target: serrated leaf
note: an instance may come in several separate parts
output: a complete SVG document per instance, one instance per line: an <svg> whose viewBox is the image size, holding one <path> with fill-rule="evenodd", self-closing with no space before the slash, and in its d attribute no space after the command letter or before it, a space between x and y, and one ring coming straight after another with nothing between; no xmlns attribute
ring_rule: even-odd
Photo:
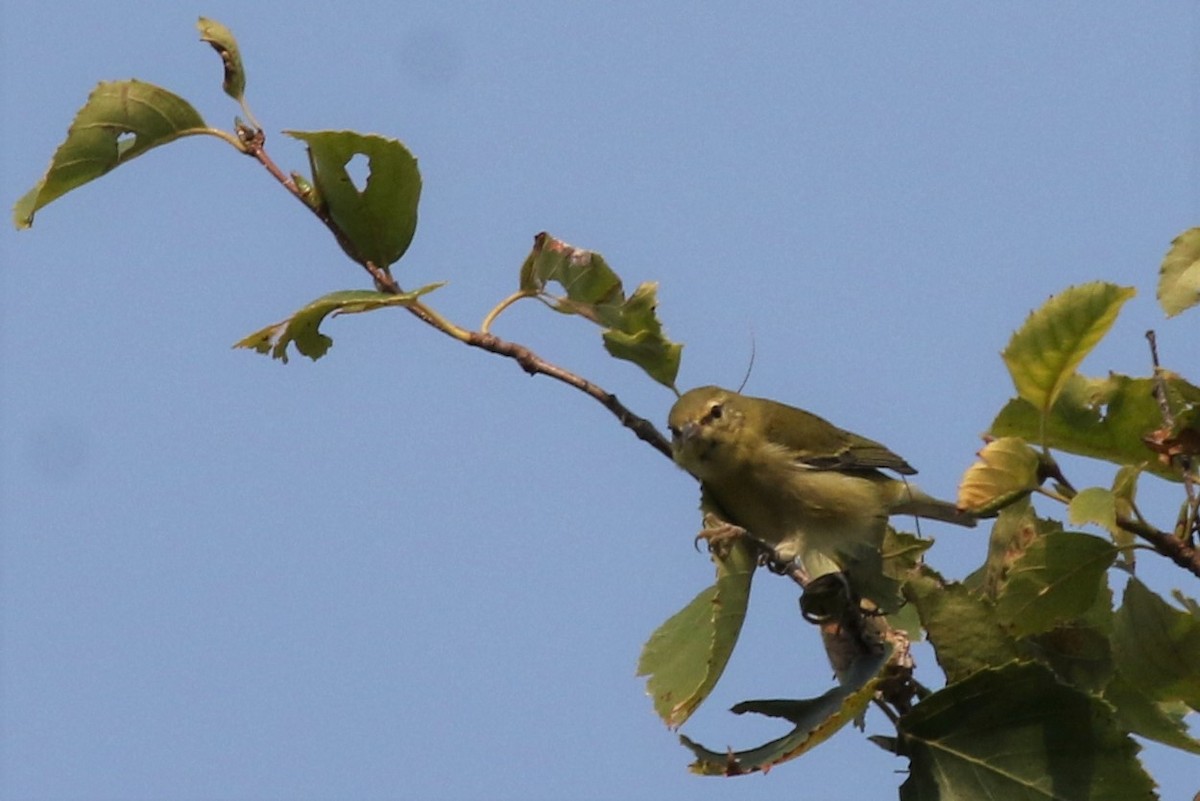
<svg viewBox="0 0 1200 801"><path fill-rule="evenodd" d="M1113 639L1114 654L1118 668L1127 681L1154 701L1182 701L1194 710L1200 710L1200 616L1173 608L1139 581L1131 578L1126 586L1121 607L1115 615Z"/></svg>
<svg viewBox="0 0 1200 801"><path fill-rule="evenodd" d="M1080 616L1093 605L1106 579L1106 572L1116 558L1117 550L1108 541L1089 535L1071 532L1057 532L1035 539L1010 569L1006 582L997 600L997 616L1016 637L1049 630L1057 624Z"/></svg>
<svg viewBox="0 0 1200 801"><path fill-rule="evenodd" d="M862 656L846 675L844 683L814 699L790 700L748 701L735 705L732 710L736 715L751 712L785 719L794 724L794 729L787 735L752 749L736 752L711 750L684 736L680 740L697 758L688 768L696 774L730 776L768 770L777 765L803 755L861 716L874 696L890 651L885 648L876 653Z"/></svg>
<svg viewBox="0 0 1200 801"><path fill-rule="evenodd" d="M218 21L200 17L197 23L201 41L209 43L222 59L224 70L223 89L227 95L240 103L244 100L246 77L236 39L228 28Z"/></svg>
<svg viewBox="0 0 1200 801"><path fill-rule="evenodd" d="M1136 293L1132 287L1121 287L1105 282L1093 282L1072 287L1051 298L1040 308L1032 313L1021 328L1016 331L1002 354L1020 396L1045 414L1053 405L1064 385L1084 358L1113 325L1121 306Z"/></svg>
<svg viewBox="0 0 1200 801"><path fill-rule="evenodd" d="M1154 380L1111 374L1104 378L1071 377L1045 420L1043 444L1054 449L1124 465L1142 467L1158 476L1175 481L1181 481L1180 471L1159 461L1145 443L1144 437L1162 426L1162 412L1154 396ZM1041 413L1027 401L1018 398L1010 401L991 424L990 433L996 437L1014 436L1037 441L1042 434L1043 426ZM1200 389L1179 378L1171 378L1166 381L1170 392L1187 404L1200 404Z"/></svg>
<svg viewBox="0 0 1200 801"><path fill-rule="evenodd" d="M1167 709L1166 705L1154 702L1118 672L1105 689L1103 695L1104 699L1114 706L1122 727L1131 732L1169 746L1195 754L1200 754L1200 742L1190 735L1183 715Z"/></svg>
<svg viewBox="0 0 1200 801"><path fill-rule="evenodd" d="M1114 674L1108 633L1098 628L1073 622L1032 636L1024 643L1039 661L1051 668L1059 678L1074 687L1091 692L1099 692Z"/></svg>
<svg viewBox="0 0 1200 801"><path fill-rule="evenodd" d="M1068 522L1074 526L1093 524L1101 527L1111 533L1119 530L1116 523L1116 497L1112 490L1099 487L1090 487L1079 491L1071 500L1068 506Z"/></svg>
<svg viewBox="0 0 1200 801"><path fill-rule="evenodd" d="M1028 494L1040 485L1038 453L1024 440L1014 437L1003 437L987 443L978 454L980 460L971 466L964 475L959 487L957 502L959 508L981 515L992 514Z"/></svg>
<svg viewBox="0 0 1200 801"><path fill-rule="evenodd" d="M647 676L647 694L651 696L656 711L665 723L672 728L682 725L708 696L723 672L736 644L747 609L752 576L757 565L755 556L745 541L735 541L723 558L713 555L717 568L717 582L700 593L686 606L661 625L644 645L638 663L637 676Z"/></svg>
<svg viewBox="0 0 1200 801"><path fill-rule="evenodd" d="M297 351L315 361L325 354L332 344L332 339L321 332L318 328L327 316L349 313L360 313L391 306L409 306L421 296L437 288L442 284L432 284L412 292L393 294L362 290L339 291L328 294L310 303L283 321L266 327L237 342L233 347L251 349L288 363L288 344L294 344Z"/></svg>
<svg viewBox="0 0 1200 801"><path fill-rule="evenodd" d="M67 138L58 148L44 177L15 204L13 211L14 224L19 229L30 227L37 211L57 198L153 148L189 135L212 133L196 110L182 98L162 88L135 80L100 83L76 115L68 130Z"/></svg>
<svg viewBox="0 0 1200 801"><path fill-rule="evenodd" d="M1157 299L1168 317L1174 316L1200 302L1200 228L1192 228L1175 237L1161 265L1157 290Z"/></svg>
<svg viewBox="0 0 1200 801"><path fill-rule="evenodd" d="M338 241L347 254L358 263L370 262L385 271L407 251L415 233L422 182L416 159L400 141L384 137L348 131L284 132L307 144L313 175L312 180L331 218L342 234ZM352 158L363 155L369 162L369 174L363 189L356 187L346 168Z"/></svg>
<svg viewBox="0 0 1200 801"><path fill-rule="evenodd" d="M929 569L913 579L905 586L905 595L915 606L926 629L926 637L934 647L936 659L951 683L959 681L980 670L1008 663L1017 657L1016 643L1001 626L993 604L960 584L943 582Z"/></svg>
<svg viewBox="0 0 1200 801"><path fill-rule="evenodd" d="M521 267L519 281L522 292L538 296L559 312L581 316L601 326L605 348L613 357L634 363L659 383L674 389L681 358L682 345L667 339L657 315L657 283L644 282L627 299L621 280L598 252L576 248L543 232L535 237L533 249ZM561 286L566 295L557 296L549 293L548 286L553 283Z"/></svg>
<svg viewBox="0 0 1200 801"><path fill-rule="evenodd" d="M1155 798L1154 784L1137 760L1138 746L1118 726L1110 706L1088 694L1059 683L1048 669L1034 663L1019 663L981 671L928 697L900 720L901 747L910 759L910 776L900 788L901 801L952 801L958 799L1022 799L1026 801L1146 801Z"/></svg>

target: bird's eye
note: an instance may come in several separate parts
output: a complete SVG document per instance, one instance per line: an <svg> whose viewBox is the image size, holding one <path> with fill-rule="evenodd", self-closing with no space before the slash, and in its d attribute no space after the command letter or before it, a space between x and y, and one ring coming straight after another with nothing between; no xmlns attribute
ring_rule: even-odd
<svg viewBox="0 0 1200 801"><path fill-rule="evenodd" d="M721 418L722 414L722 406L719 404L714 404L711 408L707 417L711 420L716 420Z"/></svg>
<svg viewBox="0 0 1200 801"><path fill-rule="evenodd" d="M680 431L678 427L669 425L668 430L673 438L678 438L680 434Z"/></svg>

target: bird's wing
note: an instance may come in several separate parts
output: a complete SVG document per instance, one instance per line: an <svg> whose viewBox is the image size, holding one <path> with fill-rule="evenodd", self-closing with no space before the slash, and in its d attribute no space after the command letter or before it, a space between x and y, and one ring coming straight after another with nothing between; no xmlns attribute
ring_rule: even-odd
<svg viewBox="0 0 1200 801"><path fill-rule="evenodd" d="M818 416L797 408L770 401L775 406L766 434L769 441L785 448L793 455L793 460L798 464L811 469L828 470L856 470L888 469L904 475L911 475L918 472L902 458L880 443L841 429ZM798 437L795 432L804 432Z"/></svg>

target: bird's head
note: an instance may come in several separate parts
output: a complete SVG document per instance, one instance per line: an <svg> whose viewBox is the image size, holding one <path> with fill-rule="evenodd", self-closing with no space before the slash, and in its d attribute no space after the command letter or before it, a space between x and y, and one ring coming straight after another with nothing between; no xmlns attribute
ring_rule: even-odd
<svg viewBox="0 0 1200 801"><path fill-rule="evenodd" d="M672 437L672 450L676 463L701 480L734 463L746 421L746 410L739 394L712 385L691 390L680 397L669 412L668 427Z"/></svg>

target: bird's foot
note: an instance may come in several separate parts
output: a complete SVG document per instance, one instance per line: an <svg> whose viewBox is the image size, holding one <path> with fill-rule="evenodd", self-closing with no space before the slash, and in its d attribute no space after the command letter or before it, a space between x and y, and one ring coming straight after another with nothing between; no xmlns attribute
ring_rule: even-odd
<svg viewBox="0 0 1200 801"><path fill-rule="evenodd" d="M711 514L706 514L703 521L704 527L695 537L694 544L698 549L701 540L705 541L707 550L719 558L723 558L727 556L732 545L738 540L747 536L746 529L726 522Z"/></svg>

